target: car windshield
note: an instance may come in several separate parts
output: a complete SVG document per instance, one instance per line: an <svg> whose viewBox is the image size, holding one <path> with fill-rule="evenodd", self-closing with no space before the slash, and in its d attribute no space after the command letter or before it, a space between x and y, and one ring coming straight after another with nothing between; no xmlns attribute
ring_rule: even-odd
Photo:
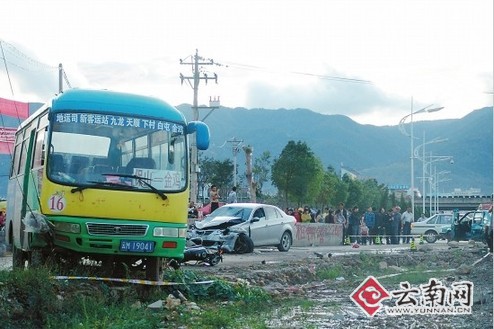
<svg viewBox="0 0 494 329"><path fill-rule="evenodd" d="M76 186L81 190L88 187L110 189L120 189L172 191L179 191L186 188L187 174L187 149L183 125L165 121L126 116L105 115L94 113L61 113L54 116L48 153L48 167L47 174L49 179L60 184Z"/></svg>
<svg viewBox="0 0 494 329"><path fill-rule="evenodd" d="M216 217L234 217L239 218L243 221L247 221L252 211L252 209L248 208L238 207L225 205L217 209L211 213L208 217L212 219Z"/></svg>

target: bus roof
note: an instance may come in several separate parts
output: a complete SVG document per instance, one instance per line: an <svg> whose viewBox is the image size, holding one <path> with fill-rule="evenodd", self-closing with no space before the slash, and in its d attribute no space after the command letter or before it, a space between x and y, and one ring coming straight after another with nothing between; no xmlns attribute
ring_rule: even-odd
<svg viewBox="0 0 494 329"><path fill-rule="evenodd" d="M160 118L180 123L185 123L185 118L183 114L174 107L164 101L157 98L126 93L103 90L73 89L69 89L53 99L51 106L51 112L56 113L68 111L81 111L85 112L96 111L103 113L113 114L118 113L124 115L135 115L137 114L156 118Z"/></svg>

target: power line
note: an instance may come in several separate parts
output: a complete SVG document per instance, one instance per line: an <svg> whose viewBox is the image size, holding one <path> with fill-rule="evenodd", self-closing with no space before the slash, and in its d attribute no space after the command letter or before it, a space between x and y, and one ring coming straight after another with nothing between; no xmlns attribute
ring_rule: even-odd
<svg viewBox="0 0 494 329"><path fill-rule="evenodd" d="M335 76L321 74L317 74L308 72L294 71L278 71L274 70L264 67L248 64L237 63L231 62L224 62L228 64L222 66L228 67L232 67L245 70L258 71L270 73L275 74L288 74L308 76L315 77L320 79L337 81L342 82L359 83L368 84L372 84L372 82L368 80L357 79L353 78L347 78Z"/></svg>
<svg viewBox="0 0 494 329"><path fill-rule="evenodd" d="M2 59L6 61L10 64L27 71L46 71L57 70L57 66L51 66L41 62L27 55L21 51L13 45L2 40L0 42L4 46L4 50L9 52L9 53L17 58L23 62L21 63L26 63L30 64L27 66L12 62L11 60L8 60L4 53Z"/></svg>

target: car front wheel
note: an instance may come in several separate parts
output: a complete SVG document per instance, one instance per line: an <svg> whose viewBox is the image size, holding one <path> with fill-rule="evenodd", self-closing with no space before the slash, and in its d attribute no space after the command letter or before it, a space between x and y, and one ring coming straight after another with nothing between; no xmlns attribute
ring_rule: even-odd
<svg viewBox="0 0 494 329"><path fill-rule="evenodd" d="M249 237L245 234L240 234L237 238L234 245L233 252L237 254L252 253L254 249L254 244L251 238Z"/></svg>
<svg viewBox="0 0 494 329"><path fill-rule="evenodd" d="M285 231L282 236L280 240L280 242L278 246L278 250L282 252L285 252L289 250L292 244L292 238L290 232L286 231Z"/></svg>
<svg viewBox="0 0 494 329"><path fill-rule="evenodd" d="M428 243L435 243L437 239L438 236L436 232L432 231L426 231L424 235L425 239Z"/></svg>

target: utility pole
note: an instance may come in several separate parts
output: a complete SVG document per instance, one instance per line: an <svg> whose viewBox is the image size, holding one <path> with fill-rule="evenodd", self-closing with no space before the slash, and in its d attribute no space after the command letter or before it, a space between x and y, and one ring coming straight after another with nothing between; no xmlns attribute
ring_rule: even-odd
<svg viewBox="0 0 494 329"><path fill-rule="evenodd" d="M246 176L248 188L249 198L250 202L254 203L258 202L256 200L256 191L255 182L253 181L252 164L252 159L253 149L254 148L249 145L248 146L244 146L243 149L245 153L246 159Z"/></svg>
<svg viewBox="0 0 494 329"><path fill-rule="evenodd" d="M60 63L58 67L59 75L59 94L63 93L63 67L61 63Z"/></svg>
<svg viewBox="0 0 494 329"><path fill-rule="evenodd" d="M214 61L211 59L206 60L205 58L199 56L197 48L196 52L191 61L188 61L180 59L180 65L191 65L193 76L185 76L181 73L180 76L182 85L185 79L190 83L190 80L194 81L191 85L194 93L193 98L193 104L192 108L193 112L193 120L198 122L199 118L198 93L199 84L200 80L205 80L206 84L208 80L214 80L217 84L217 74L214 73L213 76L208 76L208 74L200 72L200 66L207 65L215 65ZM194 134L191 139L190 147L191 145L191 179L190 200L195 203L197 202L198 188L198 174L199 170L198 163L198 152ZM219 107L219 100L218 105Z"/></svg>
<svg viewBox="0 0 494 329"><path fill-rule="evenodd" d="M232 139L227 141L227 142L232 143L232 150L234 159L233 178L233 186L237 186L236 172L237 170L237 155L240 149L239 148L239 147L243 141L244 140L239 140L234 137Z"/></svg>

